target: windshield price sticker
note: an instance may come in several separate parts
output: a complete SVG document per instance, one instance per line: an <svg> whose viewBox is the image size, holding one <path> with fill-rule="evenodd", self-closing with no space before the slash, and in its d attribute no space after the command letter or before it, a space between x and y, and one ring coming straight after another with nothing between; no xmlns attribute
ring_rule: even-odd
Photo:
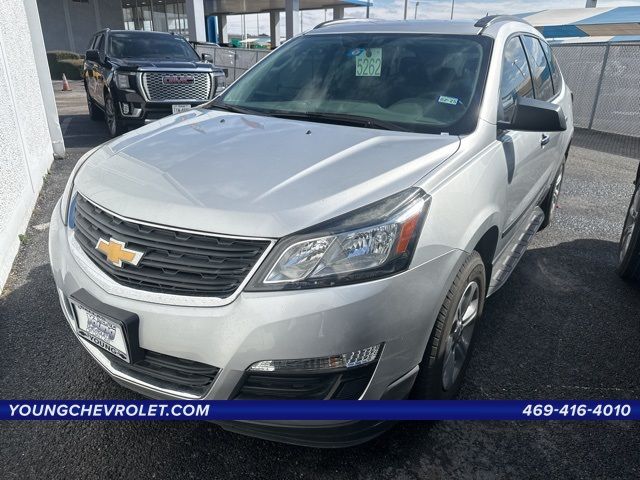
<svg viewBox="0 0 640 480"><path fill-rule="evenodd" d="M356 77L379 77L381 74L382 48L372 48L368 49L363 49L356 55Z"/></svg>

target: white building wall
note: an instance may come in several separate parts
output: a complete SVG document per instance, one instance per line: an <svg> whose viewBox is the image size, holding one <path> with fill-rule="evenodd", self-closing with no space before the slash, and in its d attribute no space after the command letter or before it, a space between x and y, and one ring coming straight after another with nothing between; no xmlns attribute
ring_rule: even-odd
<svg viewBox="0 0 640 480"><path fill-rule="evenodd" d="M24 3L34 0L2 0L0 19L0 292L6 281L19 246L19 235L25 231L45 175L53 159L53 151L37 69L31 34ZM46 58L38 58L39 62L46 62ZM38 40L42 42L41 32Z"/></svg>

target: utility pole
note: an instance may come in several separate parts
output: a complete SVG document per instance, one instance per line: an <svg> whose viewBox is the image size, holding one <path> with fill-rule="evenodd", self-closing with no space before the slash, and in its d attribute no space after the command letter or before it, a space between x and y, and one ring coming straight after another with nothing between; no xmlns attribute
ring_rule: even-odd
<svg viewBox="0 0 640 480"><path fill-rule="evenodd" d="M454 12L455 0L452 0L451 11L451 15L450 19L453 20Z"/></svg>
<svg viewBox="0 0 640 480"><path fill-rule="evenodd" d="M404 3L404 20L408 19L407 18L408 2L408 0L405 0Z"/></svg>
<svg viewBox="0 0 640 480"><path fill-rule="evenodd" d="M415 3L414 20L417 19L417 15L418 7L420 3L421 2L417 1Z"/></svg>
<svg viewBox="0 0 640 480"><path fill-rule="evenodd" d="M370 0L367 0L366 11L366 18L368 19L370 16Z"/></svg>

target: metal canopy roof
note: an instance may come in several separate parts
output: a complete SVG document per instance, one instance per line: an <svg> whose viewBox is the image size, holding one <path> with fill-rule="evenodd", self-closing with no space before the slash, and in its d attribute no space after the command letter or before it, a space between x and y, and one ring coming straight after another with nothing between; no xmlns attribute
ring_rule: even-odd
<svg viewBox="0 0 640 480"><path fill-rule="evenodd" d="M545 37L552 38L598 36L615 36L640 35L640 7L613 7L605 8L559 9L528 13L520 16L528 21L541 31Z"/></svg>
<svg viewBox="0 0 640 480"><path fill-rule="evenodd" d="M273 11L285 11L285 0L204 0L205 14L208 15L229 14L227 15L258 13ZM362 7L367 5L367 0L299 0L300 10L313 10L337 7Z"/></svg>

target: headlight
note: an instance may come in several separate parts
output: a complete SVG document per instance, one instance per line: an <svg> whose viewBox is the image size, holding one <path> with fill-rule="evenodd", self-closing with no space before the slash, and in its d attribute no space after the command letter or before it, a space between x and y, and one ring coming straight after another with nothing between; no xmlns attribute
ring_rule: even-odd
<svg viewBox="0 0 640 480"><path fill-rule="evenodd" d="M129 81L130 75L128 74L120 73L116 73L115 76L116 84L118 88L125 89L129 89L131 88L130 83L130 79Z"/></svg>
<svg viewBox="0 0 640 480"><path fill-rule="evenodd" d="M373 204L288 237L280 241L248 285L246 291L257 291L323 287L371 280L396 273L407 268L411 260L431 198L418 188L411 188Z"/></svg>
<svg viewBox="0 0 640 480"><path fill-rule="evenodd" d="M68 214L71 201L73 197L74 186L75 178L79 170L84 163L100 146L98 146L85 153L78 161L75 166L70 175L61 198L60 205L60 215L63 223L66 227L68 224Z"/></svg>

